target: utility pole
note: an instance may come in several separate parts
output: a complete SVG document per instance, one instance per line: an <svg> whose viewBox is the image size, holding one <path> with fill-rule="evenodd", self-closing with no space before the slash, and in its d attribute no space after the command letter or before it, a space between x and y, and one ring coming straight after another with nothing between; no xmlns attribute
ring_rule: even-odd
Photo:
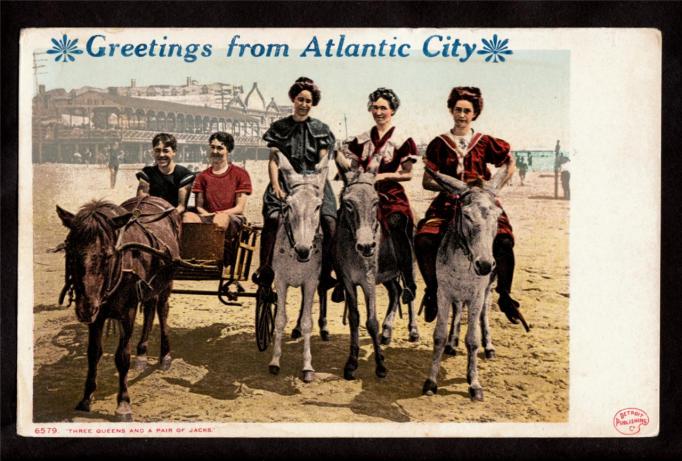
<svg viewBox="0 0 682 461"><path fill-rule="evenodd" d="M45 64L38 64L46 62L46 59L42 58L38 58L38 56L45 55L48 53L44 52L39 52L33 51L33 61L34 83L34 95L38 94L39 84L38 79L38 75L45 75L47 72L39 72L39 69L46 67Z"/></svg>

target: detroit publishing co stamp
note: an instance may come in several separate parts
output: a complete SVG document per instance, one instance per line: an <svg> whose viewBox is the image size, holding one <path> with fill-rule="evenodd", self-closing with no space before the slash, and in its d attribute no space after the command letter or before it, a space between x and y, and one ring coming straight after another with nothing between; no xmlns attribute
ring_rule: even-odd
<svg viewBox="0 0 682 461"><path fill-rule="evenodd" d="M614 428L621 434L629 436L639 434L641 431L641 427L649 425L650 420L648 414L643 410L636 408L626 408L618 411L614 416L613 421Z"/></svg>

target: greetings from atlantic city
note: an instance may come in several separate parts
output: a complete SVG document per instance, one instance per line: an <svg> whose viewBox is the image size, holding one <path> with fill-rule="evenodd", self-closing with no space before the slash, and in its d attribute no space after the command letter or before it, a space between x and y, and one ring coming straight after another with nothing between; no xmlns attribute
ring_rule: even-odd
<svg viewBox="0 0 682 461"><path fill-rule="evenodd" d="M354 40L352 34L343 33L326 36L319 34L311 35L304 46L297 44L296 48L285 42L261 42L241 34L228 35L224 42L215 39L212 43L186 43L175 40L169 33L143 41L122 41L105 33L96 33L83 37L64 34L51 38L50 48L47 53L54 56L55 61L67 63L80 59L128 58L133 59L180 59L189 64L202 59L229 58L338 58L342 59L363 58L405 58L416 55L432 58L447 58L460 63L473 62L479 60L496 63L505 61L513 53L508 39L495 33L472 40L464 40L453 31L437 31L421 39L415 39L415 43L403 40L393 35L371 41Z"/></svg>

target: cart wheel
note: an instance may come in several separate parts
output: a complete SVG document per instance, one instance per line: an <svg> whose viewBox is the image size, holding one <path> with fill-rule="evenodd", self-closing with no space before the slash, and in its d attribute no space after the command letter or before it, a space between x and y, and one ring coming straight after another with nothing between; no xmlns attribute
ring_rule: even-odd
<svg viewBox="0 0 682 461"><path fill-rule="evenodd" d="M276 296L271 287L259 287L256 294L256 314L255 319L256 341L258 349L262 352L266 350L272 339L274 328L274 319L276 312Z"/></svg>

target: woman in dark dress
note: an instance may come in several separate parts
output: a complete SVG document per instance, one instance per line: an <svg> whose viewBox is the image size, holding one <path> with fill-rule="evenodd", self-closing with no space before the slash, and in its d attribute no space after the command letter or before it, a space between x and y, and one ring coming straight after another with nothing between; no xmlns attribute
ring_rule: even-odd
<svg viewBox="0 0 682 461"><path fill-rule="evenodd" d="M474 87L454 87L446 103L454 121L454 127L449 131L434 138L427 147L425 162L427 167L466 182L479 179L488 180L492 177L487 165L491 164L498 168L506 168L506 174L499 187L510 179L515 170L514 162L510 153L510 146L506 141L475 132L470 124L482 113L483 100L480 90ZM438 250L441 240L457 206L457 198L445 192L430 175L424 174L423 185L425 189L440 192L432 202L424 218L418 224L415 239L415 248L419 267L426 284L426 291L424 299L425 319L429 322L434 319L438 311L436 295L437 287L435 264ZM514 245L514 236L507 214L503 213L498 221L497 235L493 244L493 253L496 261L498 302L500 308L512 323L519 323L516 311L520 304L510 296L515 260L513 249Z"/></svg>
<svg viewBox="0 0 682 461"><path fill-rule="evenodd" d="M271 266L273 250L276 238L281 203L288 193L288 186L279 170L277 153L281 152L288 160L297 173L315 173L315 167L325 156L331 157L334 151L335 141L334 135L326 124L309 116L310 112L320 101L321 93L317 85L310 78L300 77L291 87L288 94L294 110L292 115L274 122L263 137L271 151L268 167L270 182L264 194L262 211L264 222L261 238L260 261L261 267L253 277L256 282L263 285L270 285L274 277ZM334 287L336 281L331 277L332 263L332 243L336 227L336 200L330 182L326 180L320 218L323 232L323 258L320 284L326 288Z"/></svg>
<svg viewBox="0 0 682 461"><path fill-rule="evenodd" d="M409 201L400 182L412 180L412 167L418 156L417 147L412 138L407 136L399 129L393 125L393 117L400 104L400 100L392 89L380 88L369 95L368 108L375 122L375 126L368 131L350 139L345 145L344 154L350 161L349 167L367 170L372 159L378 159L378 164L375 186L379 196L378 217L384 231L390 235L404 282L403 301L408 302L414 299L416 292L413 265L413 236L414 222Z"/></svg>

